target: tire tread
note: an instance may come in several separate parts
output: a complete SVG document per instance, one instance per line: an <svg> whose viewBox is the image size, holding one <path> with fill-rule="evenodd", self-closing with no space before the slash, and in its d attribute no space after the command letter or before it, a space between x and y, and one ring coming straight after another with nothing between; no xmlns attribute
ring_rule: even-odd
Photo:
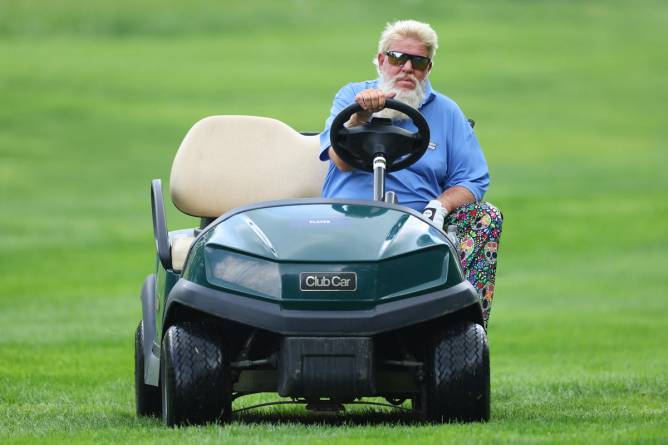
<svg viewBox="0 0 668 445"><path fill-rule="evenodd" d="M465 422L490 420L490 387L489 354L486 333L482 326L469 322L461 322L447 328L434 337L431 349L431 361L426 411L428 419L435 422L461 421Z"/></svg>
<svg viewBox="0 0 668 445"><path fill-rule="evenodd" d="M167 396L171 403L169 413L165 412L163 419L168 426L191 424L195 425L224 420L229 417L231 410L231 391L228 367L221 340L210 327L200 323L188 323L171 326L165 334L163 342L164 363L160 364L167 367L164 374L170 381L163 384L163 391L168 391Z"/></svg>

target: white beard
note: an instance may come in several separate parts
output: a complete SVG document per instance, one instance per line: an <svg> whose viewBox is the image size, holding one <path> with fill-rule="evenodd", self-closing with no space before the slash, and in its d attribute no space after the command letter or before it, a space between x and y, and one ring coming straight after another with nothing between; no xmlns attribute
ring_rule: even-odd
<svg viewBox="0 0 668 445"><path fill-rule="evenodd" d="M417 110L424 100L426 89L426 78L419 82L413 74L404 75L400 73L390 79L385 79L382 73L380 73L379 80L379 88L387 93L392 92L396 93L394 99L402 102ZM404 114L398 111L385 108L379 112L373 114L374 117L388 118L395 120L405 120L409 118ZM410 77L416 84L416 88L412 90L403 89L395 86L397 80L405 77Z"/></svg>

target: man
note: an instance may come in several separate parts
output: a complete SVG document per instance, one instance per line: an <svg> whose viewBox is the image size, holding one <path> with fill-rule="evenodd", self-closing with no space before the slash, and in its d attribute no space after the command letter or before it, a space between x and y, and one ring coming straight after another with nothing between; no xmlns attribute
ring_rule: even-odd
<svg viewBox="0 0 668 445"><path fill-rule="evenodd" d="M456 225L460 244L460 260L468 280L473 284L481 298L485 327L489 316L494 289L497 249L502 227L502 216L497 208L481 200L489 185L489 174L484 156L471 126L455 102L432 89L428 78L433 66L433 59L438 48L437 35L430 25L412 20L404 20L388 24L381 36L375 60L379 76L377 80L347 84L337 93L324 129L320 136L321 145L320 160L331 160L322 191L323 197L358 199L371 199L373 186L371 173L355 170L338 157L330 145L330 127L335 115L354 102L362 107L361 111L352 115L345 126L352 127L366 123L374 116L392 118L395 125L414 131L415 127L402 113L384 108L386 98L395 98L417 109L425 116L430 128L430 142L427 151L420 160L406 169L387 174L386 187L397 194L399 204L420 211L446 229L450 225Z"/></svg>

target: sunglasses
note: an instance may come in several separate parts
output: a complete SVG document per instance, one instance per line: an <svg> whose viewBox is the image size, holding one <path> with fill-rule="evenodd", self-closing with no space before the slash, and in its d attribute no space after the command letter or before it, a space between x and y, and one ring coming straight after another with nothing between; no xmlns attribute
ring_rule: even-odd
<svg viewBox="0 0 668 445"><path fill-rule="evenodd" d="M414 69L420 70L424 70L428 68L430 62L430 58L424 56L414 55L409 54L396 51L386 51L384 54L388 56L388 60L390 64L397 66L403 66L406 62L410 60L411 64Z"/></svg>

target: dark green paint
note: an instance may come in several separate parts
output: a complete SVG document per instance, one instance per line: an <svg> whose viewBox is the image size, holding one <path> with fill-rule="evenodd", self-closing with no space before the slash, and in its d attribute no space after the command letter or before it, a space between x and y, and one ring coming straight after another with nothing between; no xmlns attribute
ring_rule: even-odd
<svg viewBox="0 0 668 445"><path fill-rule="evenodd" d="M169 293L181 276L170 270L165 270L160 261L156 261L156 287L155 291L156 331L155 338L159 340L162 336L162 329L164 317L164 312L166 300Z"/></svg>
<svg viewBox="0 0 668 445"><path fill-rule="evenodd" d="M463 280L456 256L440 231L409 213L396 209L359 205L319 204L293 204L255 209L234 215L220 223L201 237L193 248L184 273L184 279L206 286L245 296L276 302L286 309L358 310L372 308L377 304L455 285ZM357 272L358 280L356 291L300 291L298 275L302 272Z"/></svg>
<svg viewBox="0 0 668 445"><path fill-rule="evenodd" d="M446 245L445 237L440 231L410 214L400 210L362 205L328 204L294 204L260 208L237 214L221 222L210 234L208 245L215 245L276 261L339 263L377 261L427 248Z"/></svg>

